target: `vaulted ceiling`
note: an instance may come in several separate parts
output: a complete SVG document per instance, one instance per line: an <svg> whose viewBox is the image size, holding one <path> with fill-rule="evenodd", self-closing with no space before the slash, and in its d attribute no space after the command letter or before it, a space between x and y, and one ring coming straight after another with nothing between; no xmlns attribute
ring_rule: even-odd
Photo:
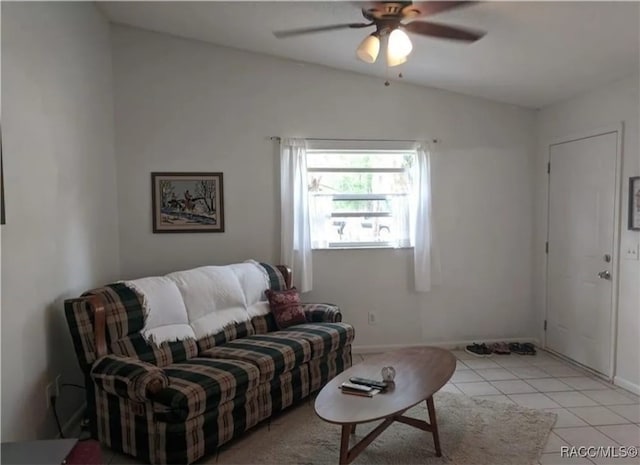
<svg viewBox="0 0 640 465"><path fill-rule="evenodd" d="M361 11L355 2L196 2L176 1L172 2L103 2L98 5L113 22L231 47L375 76L395 78L400 70L405 81L538 109L638 71L640 60L640 2L482 2L460 9L439 14L429 19L439 22L470 27L487 31L487 35L476 43L467 44L412 35L414 49L405 65L387 70L382 59L373 65L360 62L355 55L356 46L372 30L348 29L284 39L274 38L272 31L290 28L363 21Z"/></svg>

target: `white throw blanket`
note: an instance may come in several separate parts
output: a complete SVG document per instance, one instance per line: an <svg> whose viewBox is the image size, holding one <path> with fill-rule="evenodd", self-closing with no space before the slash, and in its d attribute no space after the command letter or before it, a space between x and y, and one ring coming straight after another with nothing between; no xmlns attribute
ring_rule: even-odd
<svg viewBox="0 0 640 465"><path fill-rule="evenodd" d="M229 325L248 321L254 316L266 314L270 311L264 292L269 286L268 274L258 262L248 261L244 263L224 266L208 266L172 273L162 277L152 277L122 282L141 296L145 318L145 325L141 332L144 338L157 344L193 338L198 339L215 334Z"/></svg>
<svg viewBox="0 0 640 465"><path fill-rule="evenodd" d="M145 324L141 333L146 340L155 342L159 344L166 341L172 341L195 338L195 333L189 323L185 306L179 290L175 283L166 277L150 277L131 281L127 281L123 283L141 296Z"/></svg>

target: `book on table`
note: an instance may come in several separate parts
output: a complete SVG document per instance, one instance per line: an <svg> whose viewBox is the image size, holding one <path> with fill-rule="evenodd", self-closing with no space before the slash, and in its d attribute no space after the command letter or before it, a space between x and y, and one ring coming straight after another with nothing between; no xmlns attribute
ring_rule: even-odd
<svg viewBox="0 0 640 465"><path fill-rule="evenodd" d="M380 390L369 386L359 385L348 382L343 382L339 387L344 394L356 395L361 396L368 397L372 397L380 392Z"/></svg>

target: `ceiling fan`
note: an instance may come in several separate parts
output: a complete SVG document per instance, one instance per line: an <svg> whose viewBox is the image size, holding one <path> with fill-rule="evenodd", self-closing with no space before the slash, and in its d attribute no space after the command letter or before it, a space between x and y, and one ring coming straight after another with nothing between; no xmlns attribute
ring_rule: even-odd
<svg viewBox="0 0 640 465"><path fill-rule="evenodd" d="M355 23L348 23L293 29L273 32L277 38L284 38L314 33L345 29L360 29L375 26L376 30L365 38L358 47L356 51L357 57L366 63L374 63L377 59L380 50L381 40L385 40L387 48L387 65L391 67L399 65L405 62L413 47L410 39L406 32L426 36L468 42L475 42L484 36L485 32L476 30L427 21L414 21L415 18L431 16L443 12L479 3L475 1L432 1L422 2L402 1L398 2L382 1L357 4L362 7L362 14L367 22Z"/></svg>

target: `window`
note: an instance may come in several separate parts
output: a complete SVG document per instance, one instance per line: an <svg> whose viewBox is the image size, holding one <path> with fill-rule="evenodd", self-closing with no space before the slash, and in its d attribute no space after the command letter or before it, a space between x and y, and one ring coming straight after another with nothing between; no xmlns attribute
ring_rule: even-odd
<svg viewBox="0 0 640 465"><path fill-rule="evenodd" d="M306 153L308 184L309 215L311 228L311 242L313 248L411 247L411 205L416 154L414 150L344 150L308 149Z"/></svg>

